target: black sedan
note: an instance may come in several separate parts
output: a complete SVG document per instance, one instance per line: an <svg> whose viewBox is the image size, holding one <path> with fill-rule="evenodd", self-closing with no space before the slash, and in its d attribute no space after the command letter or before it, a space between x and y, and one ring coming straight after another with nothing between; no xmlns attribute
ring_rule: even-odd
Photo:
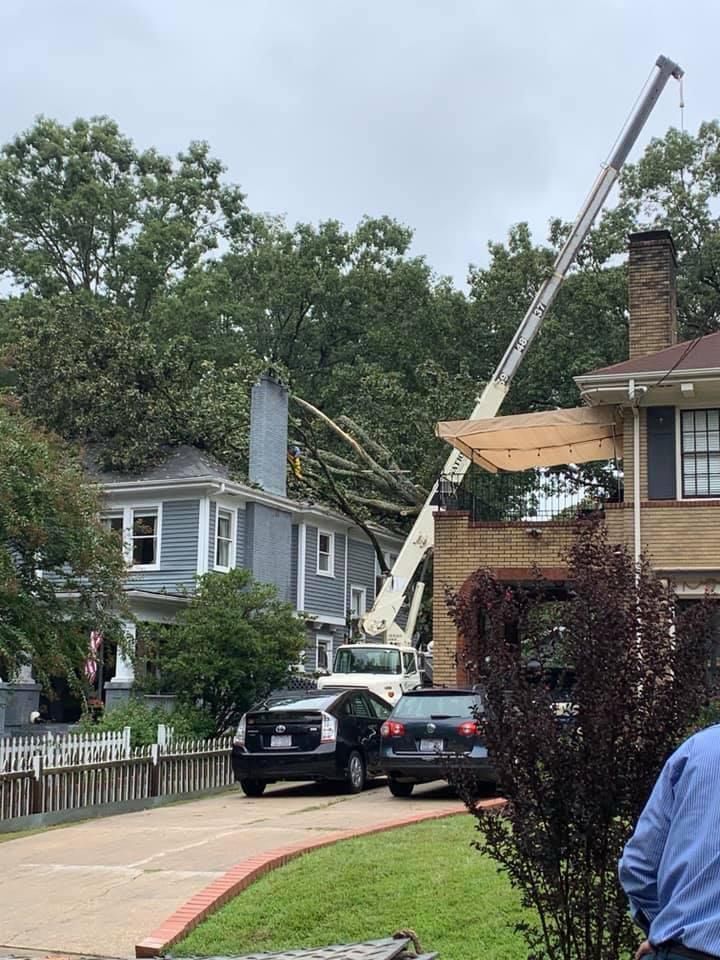
<svg viewBox="0 0 720 960"><path fill-rule="evenodd" d="M389 788L395 797L409 797L415 784L439 779L450 780L455 775L471 778L474 783L496 784L496 776L476 720L484 711L480 692L466 689L427 688L410 691L404 694L381 729L381 769L388 777Z"/></svg>
<svg viewBox="0 0 720 960"><path fill-rule="evenodd" d="M367 778L379 774L380 726L391 714L391 708L375 694L363 689L326 688L312 691L289 691L285 694L272 696L242 716L233 743L232 757L234 776L247 796L260 797L269 783L276 781L343 781L350 792L357 793L363 789Z"/></svg>

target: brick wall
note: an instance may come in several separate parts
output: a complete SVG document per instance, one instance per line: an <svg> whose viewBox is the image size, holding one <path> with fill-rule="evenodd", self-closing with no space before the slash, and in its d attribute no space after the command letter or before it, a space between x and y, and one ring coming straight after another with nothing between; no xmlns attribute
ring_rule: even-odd
<svg viewBox="0 0 720 960"><path fill-rule="evenodd" d="M435 526L433 630L434 675L438 683L456 683L457 630L448 613L445 601L446 587L457 592L472 573L481 568L490 568L499 579L508 581L531 579L536 566L550 580L562 579L566 574L565 557L573 538L574 526L571 522L521 523L470 523L466 513L436 513ZM704 570L720 575L720 501L645 501L641 502L641 535L643 550L649 557L653 566L662 571ZM605 523L610 543L625 543L629 549L633 548L633 505L625 503L606 507ZM540 531L539 536L533 536L532 530Z"/></svg>
<svg viewBox="0 0 720 960"><path fill-rule="evenodd" d="M677 342L676 263L675 247L668 231L659 230L634 234L630 237L628 267L628 292L630 319L629 332L629 358L633 359L661 350Z"/></svg>
<svg viewBox="0 0 720 960"><path fill-rule="evenodd" d="M624 502L634 502L634 487L633 422L634 416L631 410L627 409L623 411L623 457L624 479ZM647 409L641 407L639 411L640 423L640 495L641 501L646 500L648 494L647 471Z"/></svg>
<svg viewBox="0 0 720 960"><path fill-rule="evenodd" d="M653 567L663 570L697 570L720 571L720 500L692 501L645 501L641 502L641 549L649 558ZM634 544L632 504L625 503L621 505L611 505L606 509L605 520L610 542L624 542L632 551Z"/></svg>
<svg viewBox="0 0 720 960"><path fill-rule="evenodd" d="M444 512L436 514L433 577L433 667L435 680L440 683L453 683L456 679L455 659L457 636L454 624L448 615L445 599L446 588L456 591L460 589L468 577L479 568L491 568L500 579L531 579L536 566L550 579L562 579L566 574L564 557L572 539L574 526L571 522L534 523L528 522L470 524L467 513Z"/></svg>

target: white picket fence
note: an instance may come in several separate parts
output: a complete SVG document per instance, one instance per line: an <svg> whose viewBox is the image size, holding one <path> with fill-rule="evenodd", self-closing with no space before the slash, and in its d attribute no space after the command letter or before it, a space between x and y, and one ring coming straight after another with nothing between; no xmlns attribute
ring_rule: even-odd
<svg viewBox="0 0 720 960"><path fill-rule="evenodd" d="M3 821L39 815L52 815L55 823L66 813L90 808L122 806L130 801L148 801L152 798L191 795L231 785L233 781L231 757L232 738L224 737L207 740L176 740L171 728L160 727L156 744L130 749L129 735L122 731L120 747L114 740L104 747L108 755L115 751L118 755L97 759L90 743L80 762L70 759L79 746L58 749L57 741L50 747L45 738L24 738L39 742L30 744L25 754L13 753L13 763L17 766L25 763L30 749L36 750L30 756L30 769L0 769L0 829Z"/></svg>
<svg viewBox="0 0 720 960"><path fill-rule="evenodd" d="M46 734L21 737L0 738L0 773L32 771L34 758L41 757L47 767L61 767L88 764L96 764L115 760L128 759L131 755L131 730L127 727L120 731L95 733L71 733L62 735Z"/></svg>

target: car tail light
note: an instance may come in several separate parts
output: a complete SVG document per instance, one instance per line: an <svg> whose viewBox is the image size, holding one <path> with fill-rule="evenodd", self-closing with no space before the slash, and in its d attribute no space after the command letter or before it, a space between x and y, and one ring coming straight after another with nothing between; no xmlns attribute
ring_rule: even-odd
<svg viewBox="0 0 720 960"><path fill-rule="evenodd" d="M236 733L233 740L233 744L237 746L245 746L247 722L246 715L243 715L238 725Z"/></svg>
<svg viewBox="0 0 720 960"><path fill-rule="evenodd" d="M465 721L458 726L457 731L461 736L471 737L475 736L479 733L477 722L473 720L471 721Z"/></svg>
<svg viewBox="0 0 720 960"><path fill-rule="evenodd" d="M401 737L405 735L406 730L404 724L396 721L386 721L381 728L381 737Z"/></svg>
<svg viewBox="0 0 720 960"><path fill-rule="evenodd" d="M337 719L333 716L324 712L322 713L321 732L321 743L333 742L337 739Z"/></svg>

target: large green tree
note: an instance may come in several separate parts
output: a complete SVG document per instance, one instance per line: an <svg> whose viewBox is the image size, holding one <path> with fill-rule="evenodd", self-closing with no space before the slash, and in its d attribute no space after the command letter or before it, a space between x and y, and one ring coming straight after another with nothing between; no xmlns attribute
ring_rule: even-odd
<svg viewBox="0 0 720 960"><path fill-rule="evenodd" d="M106 116L78 120L67 126L41 116L31 128L0 150L0 268L20 286L46 297L65 291L84 290L101 294L118 303L130 305L143 316L170 282L182 276L224 237L241 232L247 214L242 191L221 181L222 164L211 156L206 143L193 143L173 161L153 150L139 151Z"/></svg>
<svg viewBox="0 0 720 960"><path fill-rule="evenodd" d="M123 611L121 583L124 567L119 543L100 526L97 494L84 482L79 467L64 444L47 433L43 433L19 415L0 406L0 674L6 679L15 675L23 664L31 663L41 680L50 675L63 675L78 681L78 672L88 653L90 630L101 630L109 639L116 635L116 616Z"/></svg>

